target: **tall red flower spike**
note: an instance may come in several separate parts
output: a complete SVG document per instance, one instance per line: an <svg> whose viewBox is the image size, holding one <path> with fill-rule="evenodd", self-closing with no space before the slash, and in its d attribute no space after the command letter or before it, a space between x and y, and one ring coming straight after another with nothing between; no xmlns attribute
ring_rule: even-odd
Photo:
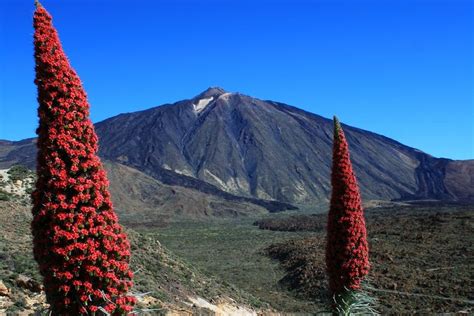
<svg viewBox="0 0 474 316"><path fill-rule="evenodd" d="M49 13L38 2L34 17L34 38L36 69L36 83L38 90L39 114L37 170L38 179L33 194L33 220L31 225L34 245L34 255L44 280L46 296L54 315L91 315L102 309L113 315L125 315L134 308L135 298L127 295L132 285L132 273L129 267L130 245L114 211L110 199L107 176L97 155L97 137L89 117L89 104L80 80L64 53L57 33L52 25Z"/></svg>
<svg viewBox="0 0 474 316"><path fill-rule="evenodd" d="M327 271L329 276L329 284L332 294L340 294L347 290L359 290L362 279L368 274L369 268L368 248L366 228L359 190L355 175L352 169L348 145L345 136L338 119L334 116L334 135L332 177L332 193L328 218L327 235L326 258Z"/></svg>

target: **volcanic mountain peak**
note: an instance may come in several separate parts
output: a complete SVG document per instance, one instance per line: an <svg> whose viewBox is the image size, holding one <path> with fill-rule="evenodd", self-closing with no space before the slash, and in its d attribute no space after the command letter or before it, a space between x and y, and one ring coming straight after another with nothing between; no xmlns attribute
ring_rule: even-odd
<svg viewBox="0 0 474 316"><path fill-rule="evenodd" d="M227 91L226 91L220 87L209 87L194 98L195 99L203 99L212 97L216 98L221 95L227 93Z"/></svg>
<svg viewBox="0 0 474 316"><path fill-rule="evenodd" d="M235 95L241 96L241 93L230 93L219 87L210 87L192 99L192 103L193 109L196 114L200 114L202 112L212 104L217 102L227 104L232 96L237 96Z"/></svg>

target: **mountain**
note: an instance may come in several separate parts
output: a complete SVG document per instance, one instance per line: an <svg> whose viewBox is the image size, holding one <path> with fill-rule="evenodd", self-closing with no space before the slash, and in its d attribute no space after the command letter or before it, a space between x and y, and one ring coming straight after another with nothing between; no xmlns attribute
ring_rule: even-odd
<svg viewBox="0 0 474 316"><path fill-rule="evenodd" d="M144 111L122 114L97 123L96 128L100 141L100 156L108 160L127 165L167 185L186 187L208 194L238 196L300 204L307 204L327 201L330 193L330 172L332 149L332 121L318 115L278 102L261 100L238 93L229 93L220 88L210 88L193 98L152 108ZM354 127L343 125L364 200L391 200L431 199L453 201L474 201L474 161L456 161L434 157L386 137ZM18 163L34 166L34 139L17 142L0 141L0 167Z"/></svg>
<svg viewBox="0 0 474 316"><path fill-rule="evenodd" d="M0 140L0 169L5 169L9 168L14 165L22 165L28 167L33 170L36 162L36 138L30 138L19 141Z"/></svg>

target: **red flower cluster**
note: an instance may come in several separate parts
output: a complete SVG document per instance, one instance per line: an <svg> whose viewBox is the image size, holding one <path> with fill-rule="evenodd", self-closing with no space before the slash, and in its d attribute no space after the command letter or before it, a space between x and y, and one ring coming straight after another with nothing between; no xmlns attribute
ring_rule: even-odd
<svg viewBox="0 0 474 316"><path fill-rule="evenodd" d="M132 285L132 273L129 267L130 246L111 204L106 174L97 155L97 137L89 117L89 105L79 77L71 67L64 53L56 31L52 25L50 15L41 5L37 5L34 17L34 36L36 71L35 82L38 88L39 114L37 176L36 190L32 194L34 204L33 209L32 233L34 238L34 255L44 279L45 292L54 315L80 315L91 314L100 309L104 309L113 315L127 314L133 307L136 298L126 295Z"/></svg>
<svg viewBox="0 0 474 316"><path fill-rule="evenodd" d="M346 289L356 290L360 288L361 279L368 274L369 265L367 235L363 210L358 186L351 164L348 145L343 131L338 120L334 116L334 135L332 177L332 193L328 217L326 259L327 270L329 277L329 284L332 294L342 293Z"/></svg>

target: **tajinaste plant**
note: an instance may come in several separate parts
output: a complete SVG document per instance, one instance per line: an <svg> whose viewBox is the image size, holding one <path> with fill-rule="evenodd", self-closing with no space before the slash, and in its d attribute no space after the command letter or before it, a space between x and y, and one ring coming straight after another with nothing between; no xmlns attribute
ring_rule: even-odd
<svg viewBox="0 0 474 316"><path fill-rule="evenodd" d="M361 282L369 271L369 254L366 229L363 209L361 203L361 199L355 175L353 171L349 153L349 148L345 136L338 119L334 116L334 128L333 161L331 181L332 185L332 193L328 218L326 256L326 261L330 290L333 295L339 295L348 291L360 289Z"/></svg>
<svg viewBox="0 0 474 316"><path fill-rule="evenodd" d="M127 294L132 285L132 273L129 267L130 245L113 209L108 190L108 180L97 154L97 137L89 117L89 104L80 80L64 53L57 33L51 22L51 15L37 2L34 16L34 39L36 70L35 82L38 88L39 118L38 136L37 177L36 188L32 195L33 201L33 214L32 229L34 248L34 255L43 278L47 300L54 315L79 315L92 314L100 310L113 315L124 315L133 309L135 298Z"/></svg>

